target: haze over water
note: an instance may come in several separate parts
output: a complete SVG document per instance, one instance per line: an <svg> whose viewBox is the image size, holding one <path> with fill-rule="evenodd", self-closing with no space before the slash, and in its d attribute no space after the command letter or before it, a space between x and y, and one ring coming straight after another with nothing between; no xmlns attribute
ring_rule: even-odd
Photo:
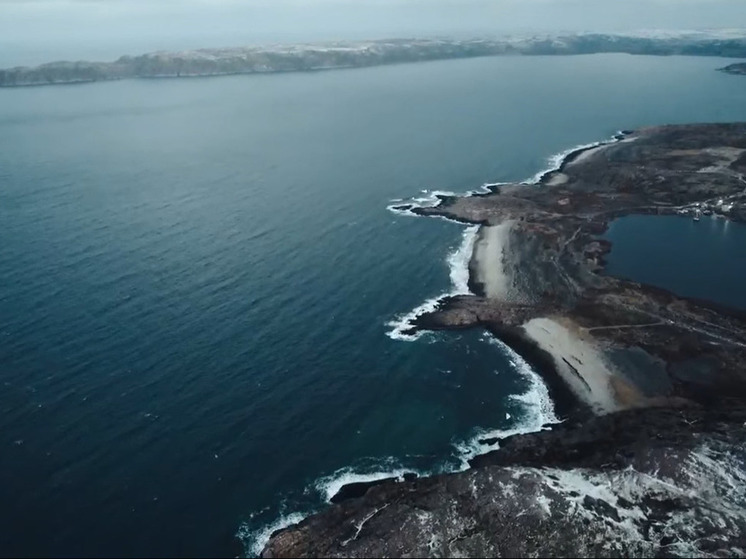
<svg viewBox="0 0 746 559"><path fill-rule="evenodd" d="M421 195L421 189L463 192L489 182L525 179L545 167L548 157L571 146L608 138L617 130L652 124L744 120L743 79L713 71L728 60L595 55L574 57L510 57L449 61L319 73L170 80L142 80L0 91L0 396L0 523L0 550L4 555L234 555L233 538L244 522L245 544L279 516L320 506L328 489L353 474L413 468L423 471L459 468L479 430L519 428L542 411L536 380L506 348L487 342L479 332L430 334L410 343L389 338L389 321L451 288L451 272L458 267L464 227L450 222L398 216L385 209L392 199Z"/></svg>
<svg viewBox="0 0 746 559"><path fill-rule="evenodd" d="M476 36L570 32L628 32L642 29L677 30L737 27L744 24L742 0L544 0L130 0L4 0L0 20L0 68L22 65L36 65L59 60L112 61L125 54L134 55L155 51L322 41L380 39L442 36L472 38Z"/></svg>

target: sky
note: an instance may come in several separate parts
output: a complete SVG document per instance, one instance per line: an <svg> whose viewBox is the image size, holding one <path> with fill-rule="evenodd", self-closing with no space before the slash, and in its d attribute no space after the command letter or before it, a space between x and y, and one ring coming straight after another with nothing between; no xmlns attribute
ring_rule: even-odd
<svg viewBox="0 0 746 559"><path fill-rule="evenodd" d="M626 31L644 29L683 29L746 28L746 0L0 0L0 67L35 64L56 60L113 60L123 54L139 54L156 50L174 50L287 42L442 36L459 37L490 36L513 33L579 31Z"/></svg>

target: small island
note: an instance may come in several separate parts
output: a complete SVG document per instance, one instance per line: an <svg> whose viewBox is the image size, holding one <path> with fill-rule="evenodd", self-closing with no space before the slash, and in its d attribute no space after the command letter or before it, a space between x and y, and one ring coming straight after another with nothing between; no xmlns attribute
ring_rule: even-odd
<svg viewBox="0 0 746 559"><path fill-rule="evenodd" d="M386 481L344 489L331 507L271 536L263 557L368 556L746 556L746 312L604 274L610 243L600 237L614 218L636 214L697 216L705 212L736 222L746 222L746 123L660 126L621 132L611 141L570 152L556 170L546 172L537 182L496 185L487 193L460 197L443 195L435 207L399 206L423 216L440 216L481 227L470 263L470 294L445 298L436 310L413 320L412 330L484 328L513 347L543 376L564 422L542 432L486 442L496 449L473 459L469 470L447 475Z"/></svg>

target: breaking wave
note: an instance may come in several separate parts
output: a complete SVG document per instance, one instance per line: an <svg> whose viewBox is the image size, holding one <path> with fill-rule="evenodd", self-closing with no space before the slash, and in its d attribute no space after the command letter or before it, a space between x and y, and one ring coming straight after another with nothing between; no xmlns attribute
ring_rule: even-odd
<svg viewBox="0 0 746 559"><path fill-rule="evenodd" d="M411 467L406 467L402 461L390 457L370 461L366 464L344 467L327 476L319 478L313 485L313 489L319 493L325 502L330 502L333 496L337 494L343 486L354 483L371 482L389 478L393 478L403 482L405 474L415 474L421 476L431 475L437 471Z"/></svg>
<svg viewBox="0 0 746 559"><path fill-rule="evenodd" d="M451 291L427 300L419 306L387 323L391 329L386 333L390 338L403 341L414 341L423 335L423 331L414 330L414 320L421 315L435 311L443 298L454 295L469 293L468 283L469 279L469 265L479 226L470 226L463 231L461 244L457 249L450 253L447 259L452 287Z"/></svg>
<svg viewBox="0 0 746 559"><path fill-rule="evenodd" d="M561 422L555 414L554 406L547 387L541 378L521 356L506 344L492 335L485 333L484 340L498 347L507 357L514 370L527 382L528 388L524 393L509 395L508 399L521 404L521 415L516 418L507 413L506 420L515 419L513 426L507 429L478 429L473 437L462 443L456 444L461 465L461 470L467 469L469 460L480 454L496 449L496 446L480 442L485 439L494 438L499 439L514 435L535 432L543 429L549 425Z"/></svg>
<svg viewBox="0 0 746 559"><path fill-rule="evenodd" d="M271 523L267 524L256 530L252 530L246 522L240 528L237 535L244 545L248 557L258 557L268 542L272 534L277 531L299 522L306 518L310 513L306 514L299 512L292 512L294 513L284 514Z"/></svg>
<svg viewBox="0 0 746 559"><path fill-rule="evenodd" d="M634 138L625 139L623 131L618 131L610 138L605 140L593 142L585 144L580 144L553 155L546 160L550 167L538 172L525 182L525 184L538 184L546 174L559 170L566 158L575 152L582 150L586 150L621 141L632 141Z"/></svg>

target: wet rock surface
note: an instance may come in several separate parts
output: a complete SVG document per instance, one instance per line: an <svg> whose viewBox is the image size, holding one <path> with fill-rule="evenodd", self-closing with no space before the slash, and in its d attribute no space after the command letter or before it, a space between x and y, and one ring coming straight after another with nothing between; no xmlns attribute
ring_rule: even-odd
<svg viewBox="0 0 746 559"><path fill-rule="evenodd" d="M683 556L743 556L746 551L746 493L745 408L726 406L717 411L693 408L635 410L599 417L578 424L555 426L554 430L502 440L503 448L475 459L470 471L372 487L362 498L346 501L274 535L265 549L263 557L374 556Z"/></svg>

